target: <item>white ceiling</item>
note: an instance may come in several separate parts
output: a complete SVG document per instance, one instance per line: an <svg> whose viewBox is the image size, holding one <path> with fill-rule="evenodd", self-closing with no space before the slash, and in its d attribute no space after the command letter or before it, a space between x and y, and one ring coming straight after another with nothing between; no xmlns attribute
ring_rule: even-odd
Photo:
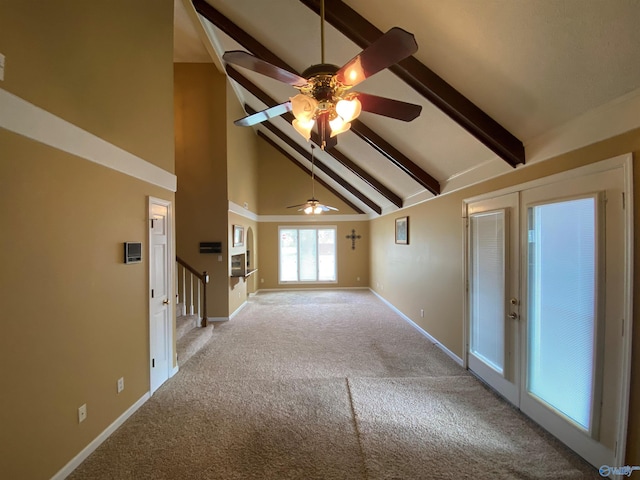
<svg viewBox="0 0 640 480"><path fill-rule="evenodd" d="M570 124L577 118L620 99L640 97L640 41L637 34L640 17L640 0L407 0L344 0L347 4L383 32L397 25L415 35L419 48L414 56L524 143L527 162L531 160L529 147L549 133ZM510 166L390 71L383 71L359 85L357 90L423 105L422 115L412 122L407 123L365 112L359 118L405 156L439 181L444 191L513 170ZM299 72L320 61L320 17L298 0L206 0L216 9ZM175 62L213 61L220 69L222 52L244 48L194 11L190 0L175 0ZM338 136L339 150L401 197L408 205L433 197L428 191L353 133L348 132ZM341 66L362 50L326 23L325 61ZM351 184L371 198L387 212L398 208L322 151L321 159ZM275 99L284 102L298 91L272 79L238 68L250 80ZM232 80L240 102L258 111L267 107ZM295 141L309 149L304 141L283 118L270 121ZM372 210L340 187L335 188L368 213ZM296 156L294 151L262 126L260 130ZM328 183L337 184L321 174Z"/></svg>

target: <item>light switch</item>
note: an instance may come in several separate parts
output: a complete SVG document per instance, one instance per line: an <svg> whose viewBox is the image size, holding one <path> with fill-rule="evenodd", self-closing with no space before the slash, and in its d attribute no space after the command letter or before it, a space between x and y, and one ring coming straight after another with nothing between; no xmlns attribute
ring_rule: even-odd
<svg viewBox="0 0 640 480"><path fill-rule="evenodd" d="M4 77L5 61L5 56L2 54L0 54L0 81L4 81Z"/></svg>

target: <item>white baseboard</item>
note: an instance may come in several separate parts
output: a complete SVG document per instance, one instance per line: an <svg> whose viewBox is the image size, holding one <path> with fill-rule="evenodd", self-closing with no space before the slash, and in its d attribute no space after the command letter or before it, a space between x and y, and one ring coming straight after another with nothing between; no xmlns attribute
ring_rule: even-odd
<svg viewBox="0 0 640 480"><path fill-rule="evenodd" d="M86 447L50 479L53 480L63 480L68 476L92 453L118 428L134 413L150 398L149 392L147 392L91 442Z"/></svg>
<svg viewBox="0 0 640 480"><path fill-rule="evenodd" d="M309 287L288 287L276 288L262 288L257 290L254 295L259 293L266 292L282 292L289 291L287 292L306 291L320 291L343 290L370 290L369 287Z"/></svg>
<svg viewBox="0 0 640 480"><path fill-rule="evenodd" d="M445 353L458 364L463 367L463 360L458 356L446 347L439 342L436 338L431 335L421 327L414 322L407 316L387 300L375 291L371 289L369 290L388 306L396 313L419 332L433 343Z"/></svg>
<svg viewBox="0 0 640 480"><path fill-rule="evenodd" d="M247 301L244 301L234 312L229 315L228 320L230 320L234 318L247 304Z"/></svg>

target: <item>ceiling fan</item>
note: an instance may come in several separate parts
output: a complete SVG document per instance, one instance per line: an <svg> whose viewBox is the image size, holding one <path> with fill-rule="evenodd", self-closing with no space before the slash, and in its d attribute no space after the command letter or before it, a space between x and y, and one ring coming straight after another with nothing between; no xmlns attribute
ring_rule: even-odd
<svg viewBox="0 0 640 480"><path fill-rule="evenodd" d="M352 120L356 119L362 110L388 117L408 122L420 115L423 106L360 92L350 91L353 87L377 73L391 66L416 52L418 47L413 35L398 27L392 28L348 62L342 67L324 63L324 0L321 0L321 63L311 66L299 75L262 60L244 51L226 51L222 58L228 63L242 67L291 85L300 92L288 101L255 113L235 121L234 125L251 126L292 111L295 119L291 125L308 141L315 123L317 126L321 149L336 145L335 135L349 130Z"/></svg>
<svg viewBox="0 0 640 480"><path fill-rule="evenodd" d="M312 192L312 197L302 204L290 206L286 208L293 208L302 207L297 210L302 211L307 214L321 214L321 213L333 210L334 211L338 211L338 208L337 208L322 204L315 198L314 165L314 152L315 146L311 144L311 170Z"/></svg>

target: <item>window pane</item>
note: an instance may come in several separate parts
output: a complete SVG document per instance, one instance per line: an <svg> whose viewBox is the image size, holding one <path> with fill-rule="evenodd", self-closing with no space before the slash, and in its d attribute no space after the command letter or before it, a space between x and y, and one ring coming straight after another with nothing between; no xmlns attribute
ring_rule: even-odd
<svg viewBox="0 0 640 480"><path fill-rule="evenodd" d="M471 351L489 365L502 374L504 367L504 344L505 300L504 296L505 284L505 215L503 211L499 211L476 215L471 217L471 306Z"/></svg>
<svg viewBox="0 0 640 480"><path fill-rule="evenodd" d="M279 244L280 282L335 282L337 278L336 271L337 267L336 252L336 228L307 227L303 228L282 228L278 229L280 235Z"/></svg>
<svg viewBox="0 0 640 480"><path fill-rule="evenodd" d="M298 281L298 231L295 229L280 229L280 281Z"/></svg>
<svg viewBox="0 0 640 480"><path fill-rule="evenodd" d="M335 256L336 246L336 233L335 229L319 229L318 233L319 280L324 281L336 281L336 260Z"/></svg>
<svg viewBox="0 0 640 480"><path fill-rule="evenodd" d="M586 429L590 426L594 355L595 309L595 261L596 257L595 230L595 199L588 198L538 206L529 209L529 333L528 388L530 392Z"/></svg>
<svg viewBox="0 0 640 480"><path fill-rule="evenodd" d="M299 230L300 274L300 281L313 281L317 280L317 234L316 229L302 229Z"/></svg>

